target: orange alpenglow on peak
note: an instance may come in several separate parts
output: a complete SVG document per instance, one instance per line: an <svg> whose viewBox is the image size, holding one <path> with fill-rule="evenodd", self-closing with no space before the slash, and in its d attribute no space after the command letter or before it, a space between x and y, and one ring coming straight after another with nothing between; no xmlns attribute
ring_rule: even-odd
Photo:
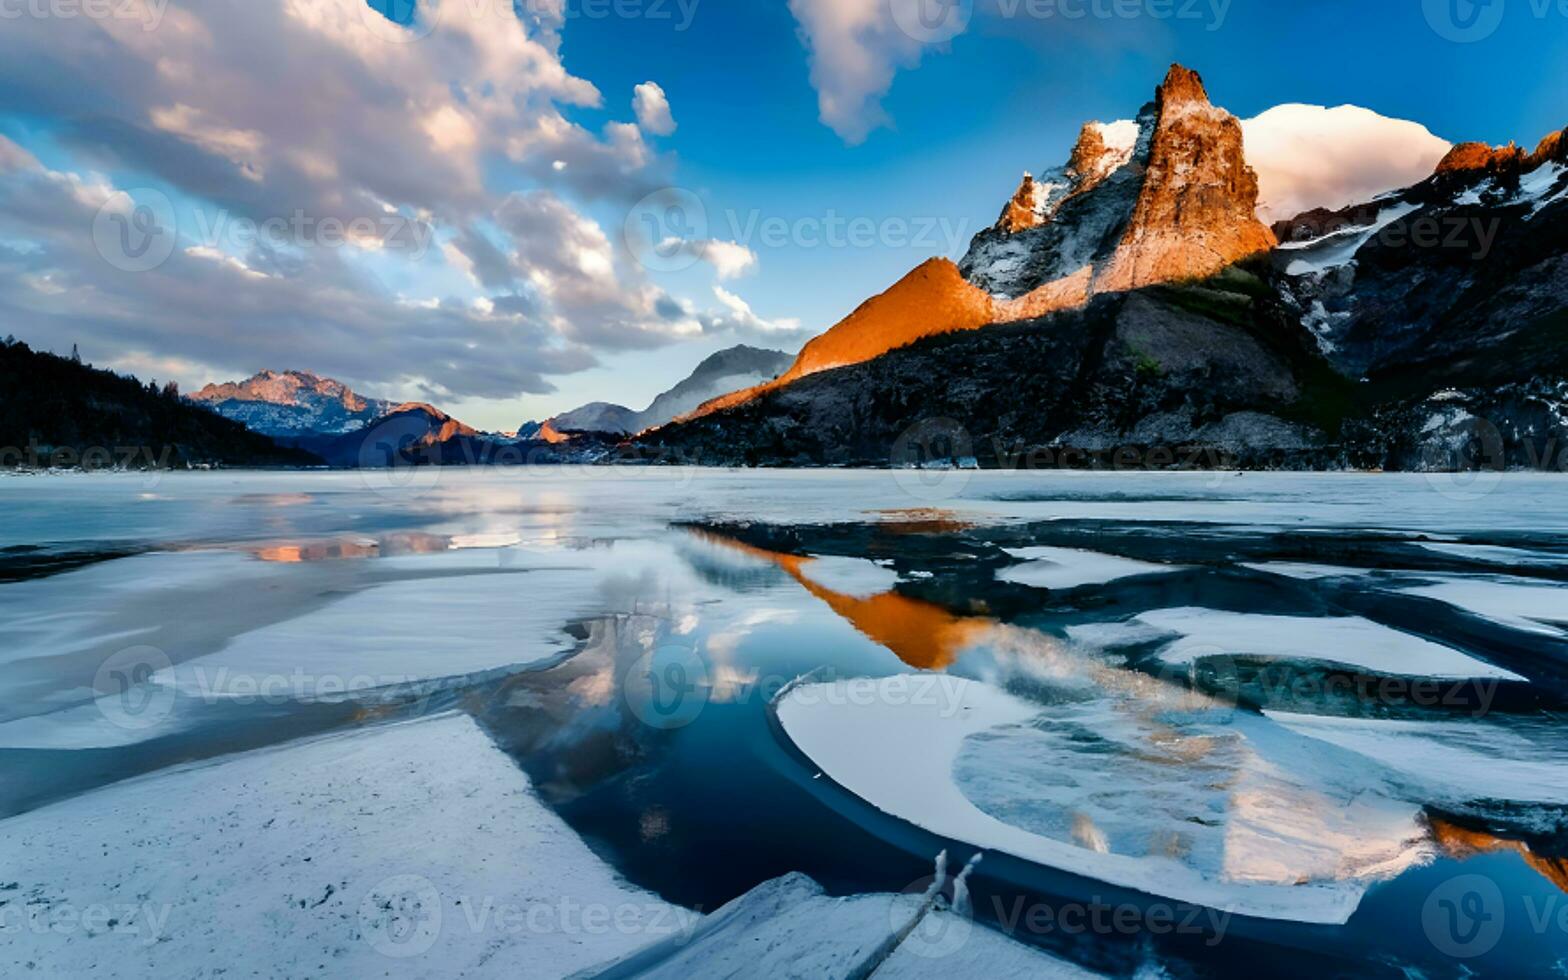
<svg viewBox="0 0 1568 980"><path fill-rule="evenodd" d="M1241 125L1234 115L1211 105L1199 74L1175 64L1136 120L1084 126L1067 165L1038 180L1028 173L996 225L981 232L960 264L932 258L806 346L790 370L774 382L708 402L687 419L732 408L819 372L867 361L931 336L1036 318L1087 304L1097 294L1126 292L1161 283L1206 278L1245 258L1275 248L1278 239L1257 217L1258 177L1246 162Z"/></svg>

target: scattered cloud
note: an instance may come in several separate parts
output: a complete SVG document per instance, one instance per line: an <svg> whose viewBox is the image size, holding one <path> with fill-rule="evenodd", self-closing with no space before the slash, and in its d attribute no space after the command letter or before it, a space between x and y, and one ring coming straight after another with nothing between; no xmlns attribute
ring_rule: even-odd
<svg viewBox="0 0 1568 980"><path fill-rule="evenodd" d="M1333 108L1301 104L1282 104L1242 123L1248 161L1258 171L1260 183L1260 214L1268 221L1283 220L1317 207L1335 209L1367 201L1384 192L1414 184L1429 176L1452 145L1417 123L1385 117L1367 109L1347 104Z"/></svg>
<svg viewBox="0 0 1568 980"><path fill-rule="evenodd" d="M880 101L890 90L898 69L916 66L928 48L943 45L966 29L972 5L968 0L789 0L789 8L799 26L799 33L810 55L810 79L818 94L820 119L850 145L862 144L872 131L891 122Z"/></svg>
<svg viewBox="0 0 1568 980"><path fill-rule="evenodd" d="M677 128L665 91L656 83L651 81L636 86L634 92L634 109L638 124L644 132L659 136L668 136L674 133Z"/></svg>

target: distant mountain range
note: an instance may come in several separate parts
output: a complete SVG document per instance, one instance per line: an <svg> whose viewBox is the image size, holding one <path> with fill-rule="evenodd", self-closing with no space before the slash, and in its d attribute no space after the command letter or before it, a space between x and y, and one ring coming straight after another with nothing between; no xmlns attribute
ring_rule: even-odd
<svg viewBox="0 0 1568 980"><path fill-rule="evenodd" d="M1557 468L1568 461L1568 140L1554 132L1534 152L1467 143L1453 148L1426 182L1341 211L1315 211L1267 228L1256 218L1258 187L1236 118L1211 104L1199 76L1176 65L1134 122L1086 125L1068 163L1037 180L1028 174L994 226L980 233L962 261L930 260L809 344L780 379L710 401L695 413L637 440L653 454L675 451L710 464L888 465L973 457L979 465L1101 465L1119 452L1126 464L1444 469L1504 466Z"/></svg>
<svg viewBox="0 0 1568 980"><path fill-rule="evenodd" d="M793 361L789 354L742 345L719 352L705 359L686 379L660 395L643 412L601 403L584 406L541 423L525 423L515 436L479 432L430 404L396 402L365 397L336 380L301 371L264 371L243 381L208 385L190 399L285 446L305 451L333 466L380 466L399 461L458 463L496 460L593 461L610 445L645 429L663 425L724 393L772 380ZM547 453L517 451L548 449Z"/></svg>
<svg viewBox="0 0 1568 980"><path fill-rule="evenodd" d="M640 412L615 404L593 403L541 423L527 423L520 430L554 443L582 435L626 436L662 426L696 410L709 401L732 392L773 381L789 368L795 358L782 352L740 345L714 354L699 364L692 374L673 388L657 396L648 408Z"/></svg>

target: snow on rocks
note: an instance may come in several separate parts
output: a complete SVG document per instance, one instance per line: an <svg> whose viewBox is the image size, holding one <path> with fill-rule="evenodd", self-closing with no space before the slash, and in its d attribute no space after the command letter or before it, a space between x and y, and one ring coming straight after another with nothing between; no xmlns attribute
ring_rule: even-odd
<svg viewBox="0 0 1568 980"><path fill-rule="evenodd" d="M0 973L113 978L252 976L560 977L694 925L695 917L623 882L533 794L526 777L466 716L448 715L394 726L350 732L133 780L0 822L0 883L7 913L22 916L23 928L0 930Z"/></svg>

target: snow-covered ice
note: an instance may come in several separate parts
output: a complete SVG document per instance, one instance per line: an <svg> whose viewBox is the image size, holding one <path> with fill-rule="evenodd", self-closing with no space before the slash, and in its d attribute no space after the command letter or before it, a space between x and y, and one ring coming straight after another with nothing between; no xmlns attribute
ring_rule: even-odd
<svg viewBox="0 0 1568 980"><path fill-rule="evenodd" d="M1525 681L1521 676L1445 646L1382 625L1360 617L1305 617L1239 613L1190 607L1143 612L1125 624L1127 632L1118 644L1115 627L1069 628L1070 638L1102 645L1126 645L1148 641L1154 634L1174 637L1159 653L1163 661L1175 665L1193 663L1206 657L1238 656L1309 661L1367 670L1377 674L1434 679L1490 679Z"/></svg>
<svg viewBox="0 0 1568 980"><path fill-rule="evenodd" d="M1093 814L1055 807L1045 794L1075 775L1105 781L1134 763L1139 746L1085 755L1064 765L1059 758L1042 768L1034 755L1057 730L1054 711L983 683L963 682L942 697L912 698L907 677L799 685L783 693L775 706L784 734L825 774L873 807L938 835L1156 896L1244 915L1318 923L1343 923L1356 908L1366 884L1398 872L1424 857L1418 806L1380 795L1371 783L1315 788L1337 770L1275 736L1268 748L1313 771L1297 778L1271 764L1245 736L1228 735L1232 758L1221 759L1203 781L1228 788L1217 797L1167 801L1189 821L1219 816L1221 830L1209 835L1215 859L1183 859L1154 838L1184 824L1163 814L1146 813L1148 785L1127 783L1124 814L1146 839L1124 850L1095 825ZM1213 735L1196 733L1186 752L1213 752ZM1064 831L1056 834L1035 818L1066 820ZM1005 797L1012 807L992 812L975 799L990 805ZM1082 802L1094 799L1093 788L1069 793ZM1149 741L1141 750L1157 755L1158 741ZM1092 706L1105 721L1111 708ZM1171 767L1155 766L1168 781ZM1071 747L1066 737L1054 747Z"/></svg>
<svg viewBox="0 0 1568 980"><path fill-rule="evenodd" d="M154 677L155 681L174 684L184 692L205 698L279 696L305 701L330 700L451 679L461 679L548 662L568 651L573 643L561 628L573 617L591 614L600 608L599 575L594 569L565 567L504 573L456 575L379 584L290 620L245 633L218 652L183 663Z"/></svg>
<svg viewBox="0 0 1568 980"><path fill-rule="evenodd" d="M1462 723L1339 718L1272 711L1267 716L1297 733L1352 751L1396 773L1434 799L1460 804L1475 801L1568 804L1568 748L1559 743L1560 732L1550 731L1550 737L1530 737L1503 726L1472 719Z"/></svg>
<svg viewBox="0 0 1568 980"><path fill-rule="evenodd" d="M1008 554L1025 562L1002 571L997 576L999 580L1044 589L1065 590L1093 584L1103 584L1130 577L1170 573L1182 570L1180 566L1156 564L1085 550L1051 547L1028 547L1007 550Z"/></svg>
<svg viewBox="0 0 1568 980"><path fill-rule="evenodd" d="M1402 589L1404 594L1434 599L1506 626L1523 631L1559 636L1568 630L1568 586L1542 584L1533 580L1506 578L1487 579L1472 577L1433 577L1439 580L1429 584Z"/></svg>
<svg viewBox="0 0 1568 980"><path fill-rule="evenodd" d="M898 574L893 570L866 559L832 556L820 556L803 563L800 567L801 574L816 584L833 592L858 598L867 598L893 590L899 580Z"/></svg>
<svg viewBox="0 0 1568 980"><path fill-rule="evenodd" d="M528 779L466 716L448 715L395 726L355 731L136 779L0 822L0 886L17 885L6 897L34 923L68 922L61 928L0 930L0 975L25 976L29 962L49 975L135 978L231 975L475 977L563 976L694 925L696 916L626 884L533 795Z"/></svg>

